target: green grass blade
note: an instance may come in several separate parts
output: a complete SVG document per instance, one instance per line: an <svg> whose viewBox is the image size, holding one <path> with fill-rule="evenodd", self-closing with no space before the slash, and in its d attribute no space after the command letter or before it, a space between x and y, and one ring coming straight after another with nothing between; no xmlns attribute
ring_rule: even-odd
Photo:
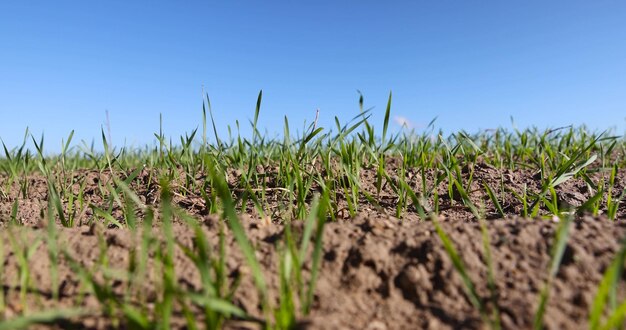
<svg viewBox="0 0 626 330"><path fill-rule="evenodd" d="M589 325L590 329L598 329L600 325L601 319L603 314L606 309L609 300L615 300L610 298L615 296L619 279L621 274L621 269L623 269L626 256L626 239L623 239L621 243L621 247L608 269L606 270L600 283L590 311L590 316ZM608 305L611 309L608 311L612 311L614 306Z"/></svg>
<svg viewBox="0 0 626 330"><path fill-rule="evenodd" d="M324 190L318 210L317 215L317 224L315 242L312 260L311 272L311 276L307 291L306 299L303 304L303 314L307 316L310 311L313 301L313 297L319 272L320 270L323 253L323 236L326 219L327 210L330 208L330 199L328 194L328 190Z"/></svg>
<svg viewBox="0 0 626 330"><path fill-rule="evenodd" d="M302 261L305 259L311 235L313 230L313 226L318 216L319 203L320 203L318 194L316 195L313 200L310 212L307 221L306 219L304 230L302 235L300 251L299 252L299 260Z"/></svg>
<svg viewBox="0 0 626 330"><path fill-rule="evenodd" d="M505 217L505 214L503 209L501 205L493 191L485 181L483 185L488 195L495 207L500 216L503 218Z"/></svg>
<svg viewBox="0 0 626 330"><path fill-rule="evenodd" d="M260 111L263 91L261 90L259 93L256 104L254 117L253 126L253 146L255 143L257 138L260 134L257 128L258 119Z"/></svg>
<svg viewBox="0 0 626 330"><path fill-rule="evenodd" d="M210 169L212 181L217 192L223 203L223 216L232 232L251 269L254 280L260 295L261 300L267 313L269 312L269 307L267 299L267 285L262 273L260 265L257 259L253 248L237 215L234 202L227 184L222 176L219 175L215 168L211 165Z"/></svg>
<svg viewBox="0 0 626 330"><path fill-rule="evenodd" d="M392 92L390 92L389 95L387 104L385 114L383 125L382 141L383 147L386 141L386 137L389 124L392 99Z"/></svg>
<svg viewBox="0 0 626 330"><path fill-rule="evenodd" d="M543 321L552 283L559 269L569 236L571 219L571 217L561 218L556 234L555 242L551 253L552 257L550 265L548 278L540 294L540 299L538 307L534 317L533 325L534 329L543 329Z"/></svg>
<svg viewBox="0 0 626 330"><path fill-rule="evenodd" d="M212 125L213 130L217 145L218 145L218 150L222 151L222 143L219 137L216 126L209 97L207 92L206 97L206 101L208 110ZM203 106L204 108L204 103Z"/></svg>
<svg viewBox="0 0 626 330"><path fill-rule="evenodd" d="M153 327L153 326L145 314L141 311L134 307L128 304L124 304L121 308L130 329L149 329Z"/></svg>
<svg viewBox="0 0 626 330"><path fill-rule="evenodd" d="M591 197L591 198L586 201L576 209L576 213L580 215L587 211L587 212L595 210L594 209L594 205L603 198L604 192L604 190L600 189Z"/></svg>
<svg viewBox="0 0 626 330"><path fill-rule="evenodd" d="M196 294L192 293L188 293L187 296L196 304L200 306L208 307L210 309L228 316L228 317L235 316L241 318L246 319L250 318L245 311L234 305L226 300L213 297L208 297L204 295Z"/></svg>
<svg viewBox="0 0 626 330"><path fill-rule="evenodd" d="M446 252L450 258L456 271L461 277L467 295L473 306L479 311L484 322L489 324L489 319L485 307L480 298L475 288L475 287L468 274L465 266L457 251L449 237L441 227L437 219L434 215L432 219L438 235L443 245Z"/></svg>
<svg viewBox="0 0 626 330"><path fill-rule="evenodd" d="M88 310L73 308L68 309L55 309L34 313L29 315L21 316L8 320L0 322L0 330L12 330L25 329L38 324L50 324L69 319L83 316L88 314Z"/></svg>
<svg viewBox="0 0 626 330"><path fill-rule="evenodd" d="M626 301L625 301L617 307L611 315L610 315L608 320L606 324L602 327L601 328L602 330L621 329L623 328L623 324L624 320L626 317Z"/></svg>

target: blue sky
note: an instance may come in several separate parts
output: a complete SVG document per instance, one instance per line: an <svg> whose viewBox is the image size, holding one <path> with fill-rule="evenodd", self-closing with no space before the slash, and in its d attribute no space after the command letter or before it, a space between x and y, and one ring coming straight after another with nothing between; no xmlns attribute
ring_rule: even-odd
<svg viewBox="0 0 626 330"><path fill-rule="evenodd" d="M0 1L0 136L8 146L15 146L22 140L26 126L37 136L44 133L48 150L57 150L62 138L75 129L75 141L99 142L100 130L109 112L112 137L116 145L141 146L152 143L159 128L159 113L163 115L165 134L177 138L201 125L202 88L210 95L219 131L225 136L227 124L233 126L237 118L247 131L259 90L264 92L259 125L272 136L282 133L283 116L288 115L292 129L313 120L319 107L321 125L331 128L336 115L344 122L358 114L358 89L364 94L366 107L374 107L373 121L381 125L388 94L393 91L392 115L409 119L418 131L436 116L436 127L451 132L462 128L470 132L497 127L511 127L511 115L518 126L554 127L585 124L595 129L617 128L620 133L626 128L626 6L622 1L586 1L262 1Z"/></svg>

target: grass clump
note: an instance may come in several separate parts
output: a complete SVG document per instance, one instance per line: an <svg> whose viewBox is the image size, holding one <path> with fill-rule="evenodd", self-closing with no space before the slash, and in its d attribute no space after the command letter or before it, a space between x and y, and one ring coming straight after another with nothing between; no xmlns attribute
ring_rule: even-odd
<svg viewBox="0 0 626 330"><path fill-rule="evenodd" d="M22 145L12 149L2 142L4 154L0 161L0 202L10 206L3 223L9 233L7 244L0 244L0 261L7 257L7 249L18 263L17 283L2 283L10 290L18 290L21 306L27 306L33 290L30 260L40 246L45 246L50 268L50 294L56 302L63 299L62 264L79 277L82 301L88 296L96 298L98 309L74 308L43 311L25 309L1 323L0 328L25 328L32 324L74 321L88 315L108 318L113 326L146 329L166 328L177 322L188 328L220 329L230 322L248 322L265 329L293 329L314 310L316 287L324 258L324 229L327 222L374 214L404 220L432 221L444 249L462 280L468 299L488 326L498 330L502 325L498 303L498 288L488 220L516 216L560 220L548 276L534 319L536 328L542 327L549 294L568 240L570 222L589 214L613 220L626 216L623 200L626 192L621 171L626 163L624 138L578 128L507 130L502 128L472 134L463 131L448 135L434 129L435 119L421 132L390 129L392 97L390 93L383 115L381 135L372 121L373 109L365 109L363 95L359 95L359 113L343 125L336 116L334 128L319 127L317 119L294 134L286 116L281 139L270 139L261 134L258 124L264 95L260 91L250 123L251 138L243 136L239 122L228 128L228 139L218 133L208 95L202 105L202 131L196 128L174 143L163 132L163 117L153 145L141 148L113 147L101 129L101 151L83 141L78 147L72 145L74 130L61 145L61 153L50 156L45 152L43 136L37 139L27 130ZM480 222L483 257L487 270L488 300L480 296L459 251L436 218L447 215ZM623 247L599 287L589 321L593 329L621 326L626 308L616 302L617 283L623 264ZM285 226L273 245L279 253L274 265L263 264L243 213L261 226ZM64 240L62 226L70 230L89 225L89 232L98 238L96 263L86 265ZM112 229L130 232L126 266L120 269L110 266L112 236L107 232ZM245 279L253 281L260 312L247 311L234 297ZM45 204L39 206L39 219L24 219L25 205L40 188L45 192ZM182 283L176 265L181 258L191 263L199 277L197 283ZM228 264L234 253L242 254L247 273L230 274ZM45 234L29 239L19 235L21 225L45 226ZM218 236L213 238L206 232L207 220L217 216ZM176 227L185 225L193 235L188 241L177 236ZM568 197L573 187L585 192L583 200ZM229 235L235 239L236 252L226 248ZM0 294L0 315L9 307ZM269 267L275 267L275 274L263 273Z"/></svg>

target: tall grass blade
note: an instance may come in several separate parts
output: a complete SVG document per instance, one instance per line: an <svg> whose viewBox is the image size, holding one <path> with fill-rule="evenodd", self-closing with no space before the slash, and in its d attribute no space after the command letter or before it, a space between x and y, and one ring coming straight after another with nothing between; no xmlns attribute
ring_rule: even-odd
<svg viewBox="0 0 626 330"><path fill-rule="evenodd" d="M556 232L555 242L552 249L550 266L549 271L548 278L540 294L540 298L537 310L535 314L533 325L534 329L543 329L543 320L545 313L552 283L557 274L568 242L570 229L571 217L560 218L559 225Z"/></svg>
<svg viewBox="0 0 626 330"><path fill-rule="evenodd" d="M312 260L311 275L306 294L306 298L303 303L303 315L309 315L313 301L314 292L319 274L323 252L323 245L322 243L327 211L330 207L330 200L327 189L326 191L325 189L321 198L319 206L316 211L311 213L316 215L317 219L317 224L315 242ZM310 222L313 222L314 217L310 217Z"/></svg>
<svg viewBox="0 0 626 330"><path fill-rule="evenodd" d="M616 313L615 307L615 299L617 288L626 257L626 239L622 239L621 247L611 264L607 269L598 287L590 312L590 316L589 325L590 329L599 329L602 316L606 309L608 303L609 311L610 312Z"/></svg>
<svg viewBox="0 0 626 330"><path fill-rule="evenodd" d="M0 330L11 330L26 329L35 325L52 324L60 321L83 316L89 314L89 310L74 308L70 308L68 309L53 309L30 314L30 315L21 316L8 320L0 322Z"/></svg>
<svg viewBox="0 0 626 330"><path fill-rule="evenodd" d="M490 199L494 205L499 215L503 218L505 217L505 214L503 209L501 205L493 191L486 182L483 185Z"/></svg>
<svg viewBox="0 0 626 330"><path fill-rule="evenodd" d="M450 258L456 271L460 276L464 285L464 288L472 305L478 310L483 320L486 324L490 323L488 315L485 307L475 288L474 284L471 280L467 272L465 265L449 237L441 227L437 218L434 214L432 219L437 233L443 245L446 252Z"/></svg>
<svg viewBox="0 0 626 330"><path fill-rule="evenodd" d="M386 142L386 137L388 129L390 117L390 113L392 100L392 92L390 92L389 95L384 117L383 128L382 139L382 143L383 147Z"/></svg>
<svg viewBox="0 0 626 330"><path fill-rule="evenodd" d="M210 166L210 173L212 181L217 192L223 203L223 216L232 232L251 269L253 277L263 305L266 315L269 315L269 307L267 299L267 285L262 273L260 265L257 259L253 248L237 215L234 202L232 198L231 193L224 179L216 170L214 166Z"/></svg>

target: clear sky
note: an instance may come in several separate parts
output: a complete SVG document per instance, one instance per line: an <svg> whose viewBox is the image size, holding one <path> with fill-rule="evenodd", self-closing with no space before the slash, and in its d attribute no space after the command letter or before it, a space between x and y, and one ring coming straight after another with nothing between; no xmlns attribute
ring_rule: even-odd
<svg viewBox="0 0 626 330"><path fill-rule="evenodd" d="M154 141L153 133L159 130L159 112L163 115L165 134L174 138L201 126L202 88L210 95L219 132L226 135L226 126L238 119L248 131L259 89L264 93L259 125L272 136L282 134L283 118L287 114L293 130L314 119L316 108L320 109L320 124L331 128L336 115L344 122L358 114L358 89L364 94L366 107L374 107L373 120L380 128L388 94L393 91L392 115L408 119L418 131L436 116L436 126L449 132L461 129L471 132L496 127L511 127L511 115L518 127L537 126L541 128L586 124L594 129L617 128L621 134L626 127L626 1L609 1L269 1L0 1L0 136L10 147L20 143L27 125L36 136L45 133L48 150L57 150L62 138L74 128L76 141L98 139L108 110L113 141L118 145L141 146Z"/></svg>

